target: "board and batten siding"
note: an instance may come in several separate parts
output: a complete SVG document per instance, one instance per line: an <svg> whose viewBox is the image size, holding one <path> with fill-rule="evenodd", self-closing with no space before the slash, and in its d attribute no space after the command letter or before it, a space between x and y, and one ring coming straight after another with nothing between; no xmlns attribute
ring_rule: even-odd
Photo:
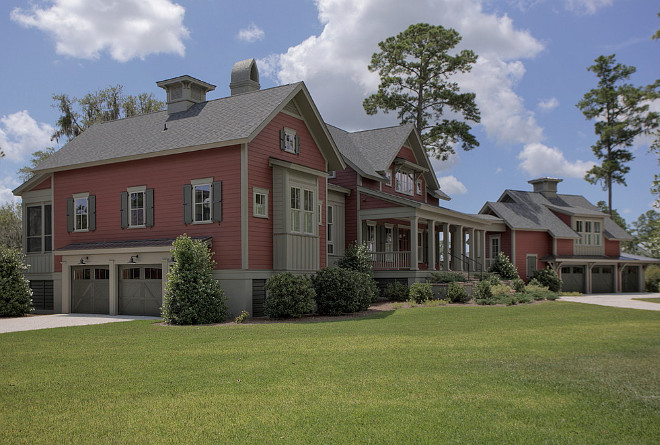
<svg viewBox="0 0 660 445"><path fill-rule="evenodd" d="M54 217L55 249L72 243L173 238L185 233L190 236L212 237L212 249L215 253L216 269L241 269L240 184L240 146L227 146L185 153L57 172L54 175ZM223 220L219 223L197 224L183 224L183 186L195 179L211 178L215 181L222 181ZM134 186L143 186L154 191L154 227L121 229L120 208L121 193ZM96 229L88 232L66 232L66 200L74 194L86 192L96 197ZM57 257L55 263L56 270L62 270Z"/></svg>

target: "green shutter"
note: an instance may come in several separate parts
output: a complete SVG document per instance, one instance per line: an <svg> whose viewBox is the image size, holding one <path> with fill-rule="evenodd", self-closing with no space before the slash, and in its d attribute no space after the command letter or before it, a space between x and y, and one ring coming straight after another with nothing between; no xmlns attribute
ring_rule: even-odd
<svg viewBox="0 0 660 445"><path fill-rule="evenodd" d="M95 200L95 196L93 195L88 197L88 230L92 231L95 230L96 226L96 219Z"/></svg>
<svg viewBox="0 0 660 445"><path fill-rule="evenodd" d="M285 150L286 145L285 144L285 136L286 138L285 132L284 130L280 130L280 148L281 150Z"/></svg>
<svg viewBox="0 0 660 445"><path fill-rule="evenodd" d="M294 138L295 142L295 153L298 154L300 153L300 139L298 135L297 134Z"/></svg>
<svg viewBox="0 0 660 445"><path fill-rule="evenodd" d="M67 198L67 202L66 206L67 212L67 232L73 232L74 230L74 202L73 198Z"/></svg>
<svg viewBox="0 0 660 445"><path fill-rule="evenodd" d="M145 210L146 214L146 218L145 225L148 227L152 227L154 224L154 189L147 189L145 194L146 200L146 208Z"/></svg>
<svg viewBox="0 0 660 445"><path fill-rule="evenodd" d="M192 203L191 205L192 197L192 185L188 184L183 186L183 214L184 224L191 224L193 220L192 219Z"/></svg>
<svg viewBox="0 0 660 445"><path fill-rule="evenodd" d="M123 229L128 227L128 193L125 191L120 193L120 227Z"/></svg>
<svg viewBox="0 0 660 445"><path fill-rule="evenodd" d="M213 211L212 220L215 222L222 222L222 181L212 182L212 213Z"/></svg>

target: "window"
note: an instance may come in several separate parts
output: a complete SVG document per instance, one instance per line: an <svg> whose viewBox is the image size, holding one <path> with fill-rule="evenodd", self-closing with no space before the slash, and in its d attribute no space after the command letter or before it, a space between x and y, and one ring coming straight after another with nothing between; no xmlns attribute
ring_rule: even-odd
<svg viewBox="0 0 660 445"><path fill-rule="evenodd" d="M490 258L495 259L498 255L500 251L500 237L498 236L496 237L491 237L490 242Z"/></svg>
<svg viewBox="0 0 660 445"><path fill-rule="evenodd" d="M159 268L146 267L144 270L145 276L145 280L162 280L162 270L163 269Z"/></svg>
<svg viewBox="0 0 660 445"><path fill-rule="evenodd" d="M95 280L109 280L109 269L103 268L95 268L94 270L94 274Z"/></svg>
<svg viewBox="0 0 660 445"><path fill-rule="evenodd" d="M388 252L392 252L393 250L393 227L391 226L385 226L385 238L384 243L385 251Z"/></svg>
<svg viewBox="0 0 660 445"><path fill-rule="evenodd" d="M424 234L422 231L418 231L417 253L417 257L418 263L424 263L423 246L423 242Z"/></svg>
<svg viewBox="0 0 660 445"><path fill-rule="evenodd" d="M295 130L289 128L285 128L280 131L280 148L284 151L295 154L299 154L300 148L299 138L297 135Z"/></svg>
<svg viewBox="0 0 660 445"><path fill-rule="evenodd" d="M140 268L138 267L136 268L128 268L122 269L122 279L125 280L140 279Z"/></svg>
<svg viewBox="0 0 660 445"><path fill-rule="evenodd" d="M333 206L327 206L326 220L327 228L327 254L334 254L335 250L334 249L334 210Z"/></svg>
<svg viewBox="0 0 660 445"><path fill-rule="evenodd" d="M366 226L366 231L364 235L364 241L367 245L369 251L374 252L376 251L376 227L374 223L368 223Z"/></svg>
<svg viewBox="0 0 660 445"><path fill-rule="evenodd" d="M332 179L336 178L336 172L335 170L332 170L328 171L328 178L330 179Z"/></svg>
<svg viewBox="0 0 660 445"><path fill-rule="evenodd" d="M416 182L416 193L417 195L421 195L422 193L422 180L420 179L419 178Z"/></svg>
<svg viewBox="0 0 660 445"><path fill-rule="evenodd" d="M193 186L193 212L194 222L211 222L211 183L194 185Z"/></svg>
<svg viewBox="0 0 660 445"><path fill-rule="evenodd" d="M146 187L141 187L137 188L132 188L128 189L129 213L129 227L145 227L145 193Z"/></svg>
<svg viewBox="0 0 660 445"><path fill-rule="evenodd" d="M299 233L314 234L314 214L315 210L314 197L314 192L310 190L302 189L298 187L291 187L290 192L291 192L290 201L291 231Z"/></svg>
<svg viewBox="0 0 660 445"><path fill-rule="evenodd" d="M75 280L91 280L91 269L89 268L82 268L80 269L74 269L73 278Z"/></svg>
<svg viewBox="0 0 660 445"><path fill-rule="evenodd" d="M88 195L80 196L74 195L74 210L75 214L74 221L74 231L88 231L89 227L88 222L89 222L88 203Z"/></svg>
<svg viewBox="0 0 660 445"><path fill-rule="evenodd" d="M577 220L575 222L575 229L581 237L575 241L577 245L600 246L602 242L601 239L601 221Z"/></svg>
<svg viewBox="0 0 660 445"><path fill-rule="evenodd" d="M26 207L26 253L40 253L52 251L52 206L49 204L33 205Z"/></svg>
<svg viewBox="0 0 660 445"><path fill-rule="evenodd" d="M392 185L392 171L391 169L385 171L386 181L386 185L391 187Z"/></svg>
<svg viewBox="0 0 660 445"><path fill-rule="evenodd" d="M395 176L395 190L399 192L404 194L413 195L414 190L413 187L414 187L413 174L408 172L404 172L398 171Z"/></svg>
<svg viewBox="0 0 660 445"><path fill-rule="evenodd" d="M537 255L530 255L529 253L526 257L526 276L527 278L531 278L537 270Z"/></svg>
<svg viewBox="0 0 660 445"><path fill-rule="evenodd" d="M254 187L253 190L253 216L263 218L268 218L268 201L269 191L265 189L258 188Z"/></svg>

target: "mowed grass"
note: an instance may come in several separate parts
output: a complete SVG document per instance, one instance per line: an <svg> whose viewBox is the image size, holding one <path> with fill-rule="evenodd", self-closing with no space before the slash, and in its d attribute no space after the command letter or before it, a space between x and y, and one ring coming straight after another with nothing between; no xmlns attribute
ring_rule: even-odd
<svg viewBox="0 0 660 445"><path fill-rule="evenodd" d="M5 334L0 335L0 443L450 443L655 443L660 436L660 313L559 302L507 307L442 307L403 309L361 319L315 323L289 323L192 327L169 327L143 321Z"/></svg>
<svg viewBox="0 0 660 445"><path fill-rule="evenodd" d="M636 300L649 302L656 303L660 303L660 297L654 297L650 298L633 298L633 300Z"/></svg>

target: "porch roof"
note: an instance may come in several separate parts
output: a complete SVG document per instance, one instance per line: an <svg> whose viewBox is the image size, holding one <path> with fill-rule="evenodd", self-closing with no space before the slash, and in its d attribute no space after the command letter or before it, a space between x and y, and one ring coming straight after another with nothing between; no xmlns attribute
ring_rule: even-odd
<svg viewBox="0 0 660 445"><path fill-rule="evenodd" d="M558 256L552 255L540 258L540 261L571 264L592 263L626 263L649 264L655 264L660 263L660 259L657 259L625 253L619 256L589 255L566 255Z"/></svg>
<svg viewBox="0 0 660 445"><path fill-rule="evenodd" d="M55 253L63 255L69 254L79 254L83 252L101 250L105 251L114 249L118 250L155 251L169 251L176 238L166 238L162 239L125 240L107 241L103 241L80 243L72 243L62 247L55 249ZM206 242L210 242L213 237L191 237L192 239Z"/></svg>

